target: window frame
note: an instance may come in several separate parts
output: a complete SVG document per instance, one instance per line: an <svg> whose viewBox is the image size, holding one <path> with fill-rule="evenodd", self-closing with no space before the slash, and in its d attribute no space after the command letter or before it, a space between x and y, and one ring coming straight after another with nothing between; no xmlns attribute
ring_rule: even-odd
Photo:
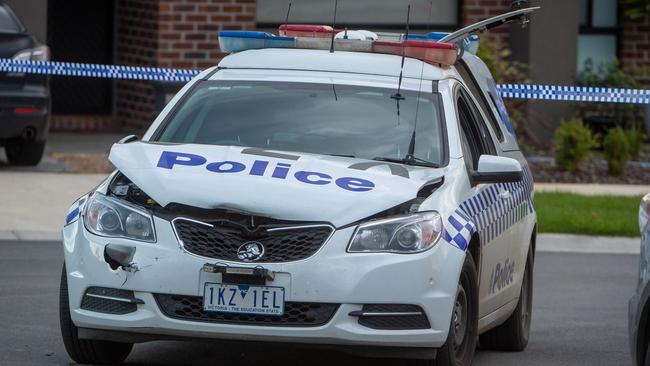
<svg viewBox="0 0 650 366"><path fill-rule="evenodd" d="M431 23L433 24L420 23L410 24L410 31L428 32L433 30L453 32L457 30L463 26L463 12L464 0L457 0L455 10L454 24L448 23ZM404 31L404 25L399 23L361 23L339 22L336 28L341 29L347 28L350 29L371 29L385 31ZM256 29L265 31L276 32L279 26L285 23L284 21L278 22L272 22L266 21L262 22L256 21ZM289 23L296 23L291 21L291 14L289 14ZM328 22L321 22L322 24L332 25ZM343 10L341 9L339 3L339 11ZM296 6L295 1L292 6ZM326 14L325 18L329 18ZM406 10L406 4L404 9Z"/></svg>
<svg viewBox="0 0 650 366"><path fill-rule="evenodd" d="M499 144L505 142L505 134L501 127L503 123L501 116L494 114L494 110L499 111L493 98L489 92L486 93L492 98L487 98L476 78L466 63L461 59L456 66L457 71L465 83L465 86L469 93L473 95L478 101L478 107L485 114Z"/></svg>
<svg viewBox="0 0 650 366"><path fill-rule="evenodd" d="M487 155L499 156L497 148L497 143L494 138L487 123L480 113L479 108L473 100L468 90L463 85L459 83L455 89L454 94L454 101L458 123L460 137L463 150L472 150L472 142L480 149L475 161L475 158L471 151L464 151L465 161L469 171L477 171L480 156ZM474 134L479 134L476 136L469 136L465 133L465 129L461 120L461 111L460 104L461 98L463 103L467 105L470 114L469 129L475 129ZM488 136L489 141L480 138L481 132L481 123ZM468 138L469 137L473 140L478 136L480 141L470 141Z"/></svg>

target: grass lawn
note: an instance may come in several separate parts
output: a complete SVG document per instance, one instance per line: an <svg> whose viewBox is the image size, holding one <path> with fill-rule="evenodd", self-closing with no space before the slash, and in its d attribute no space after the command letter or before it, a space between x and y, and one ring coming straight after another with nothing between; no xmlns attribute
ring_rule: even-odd
<svg viewBox="0 0 650 366"><path fill-rule="evenodd" d="M538 216L539 231L543 233L566 233L590 235L621 236L636 237L640 236L638 224L638 213L641 197L607 196L586 196L568 193L560 193L538 192L535 196L535 206Z"/></svg>

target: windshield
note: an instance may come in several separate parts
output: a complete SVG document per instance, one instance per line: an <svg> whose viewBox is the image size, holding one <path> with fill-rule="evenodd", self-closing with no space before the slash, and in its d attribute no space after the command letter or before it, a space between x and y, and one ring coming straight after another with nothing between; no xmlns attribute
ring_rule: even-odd
<svg viewBox="0 0 650 366"><path fill-rule="evenodd" d="M268 149L355 157L367 159L387 158L392 159L403 159L408 155L417 116L417 131L412 162L423 160L439 166L442 161L442 151L443 141L439 94L421 93L401 90L401 98L393 98L397 90L358 86L283 82L217 81L201 81L157 133L158 141L169 143L187 143L242 146Z"/></svg>

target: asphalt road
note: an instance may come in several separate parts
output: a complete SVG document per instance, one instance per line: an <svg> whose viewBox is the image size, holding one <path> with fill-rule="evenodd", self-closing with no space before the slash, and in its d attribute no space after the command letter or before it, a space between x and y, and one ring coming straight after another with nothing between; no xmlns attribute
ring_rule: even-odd
<svg viewBox="0 0 650 366"><path fill-rule="evenodd" d="M632 294L636 279L637 257L629 255L539 253L536 261L533 321L531 339L528 349L522 353L505 353L478 351L474 365L494 365L630 365L626 326L627 300ZM56 243L38 242L0 242L0 365L64 365L70 363L60 339L58 321L58 288L62 257L60 245ZM357 366L370 365L395 365L400 363L389 360L363 360L332 352L285 350L247 346L222 346L206 343L156 342L136 346L127 362L131 365L195 365L218 364L231 366L264 364L268 366L353 364Z"/></svg>

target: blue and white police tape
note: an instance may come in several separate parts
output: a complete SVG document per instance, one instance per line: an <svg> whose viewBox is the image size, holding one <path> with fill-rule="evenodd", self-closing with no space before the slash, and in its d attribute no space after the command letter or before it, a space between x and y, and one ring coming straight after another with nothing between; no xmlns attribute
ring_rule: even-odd
<svg viewBox="0 0 650 366"><path fill-rule="evenodd" d="M46 75L119 79L164 81L177 82L187 82L197 75L200 71L196 70L127 66L91 64L80 63L31 61L7 59L0 58L0 72L15 73L26 73ZM605 88L565 86L516 84L502 84L497 87L503 98L562 101L613 103L644 104L650 104L650 90L637 89Z"/></svg>
<svg viewBox="0 0 650 366"><path fill-rule="evenodd" d="M0 59L0 72L15 73L25 73L46 75L67 76L99 78L145 80L186 82L190 80L200 72L195 70L161 68L128 66L123 66L92 64L60 62L48 61L49 62L6 59Z"/></svg>
<svg viewBox="0 0 650 366"><path fill-rule="evenodd" d="M650 90L638 89L607 88L591 87L565 86L534 85L519 84L501 84L498 87L503 98L549 100L590 102L613 103L644 104L650 104Z"/></svg>

